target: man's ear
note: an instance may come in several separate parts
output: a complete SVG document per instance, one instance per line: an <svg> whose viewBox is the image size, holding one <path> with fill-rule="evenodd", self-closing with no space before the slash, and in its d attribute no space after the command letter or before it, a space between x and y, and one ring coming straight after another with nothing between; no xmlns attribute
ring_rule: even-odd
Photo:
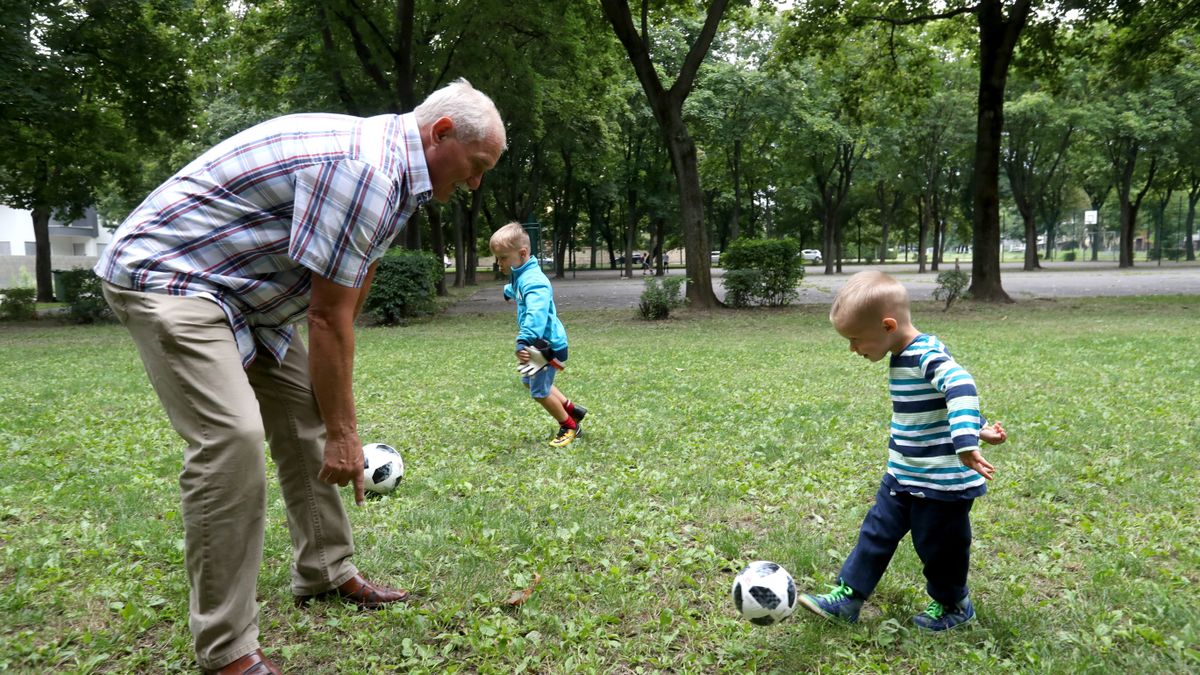
<svg viewBox="0 0 1200 675"><path fill-rule="evenodd" d="M431 136L434 143L441 142L453 134L454 128L454 123L452 119L448 117L441 117L434 122L431 127Z"/></svg>
<svg viewBox="0 0 1200 675"><path fill-rule="evenodd" d="M885 317L882 322L885 331L889 333L893 332L898 328L898 324L897 320L891 317Z"/></svg>

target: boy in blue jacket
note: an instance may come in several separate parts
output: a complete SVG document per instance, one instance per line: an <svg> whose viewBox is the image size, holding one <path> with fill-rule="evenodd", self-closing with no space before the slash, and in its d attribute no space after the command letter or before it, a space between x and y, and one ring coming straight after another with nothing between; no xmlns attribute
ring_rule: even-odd
<svg viewBox="0 0 1200 675"><path fill-rule="evenodd" d="M556 314L551 285L535 258L530 258L530 238L520 223L512 222L495 231L490 240L490 247L502 271L511 275L511 281L503 290L505 301L516 298L518 331L516 342L516 354L523 383L529 388L531 395L559 424L559 430L550 443L553 448L565 447L583 434L580 424L587 412L585 408L567 399L554 384L555 376L568 358L568 344L565 329Z"/></svg>

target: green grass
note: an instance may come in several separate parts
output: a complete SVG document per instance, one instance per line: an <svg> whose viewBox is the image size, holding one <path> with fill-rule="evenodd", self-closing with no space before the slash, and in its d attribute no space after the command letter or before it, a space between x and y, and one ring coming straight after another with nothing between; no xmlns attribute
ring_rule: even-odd
<svg viewBox="0 0 1200 675"><path fill-rule="evenodd" d="M289 594L290 546L278 491L271 480L265 559L259 579L264 647L291 672L833 672L1196 672L1200 667L1200 543L1196 337L1200 296L957 306L946 314L927 304L916 308L917 327L940 335L980 383L984 412L1010 430L1010 443L985 453L998 470L989 494L975 505L972 590L979 621L955 634L929 637L909 629L909 617L926 606L919 561L905 541L857 627L834 626L800 615L779 626L759 629L737 618L728 595L733 576L749 559L773 559L790 569L802 589L825 590L851 546L884 467L888 413L885 367L851 355L820 307L683 317L658 324L636 321L626 312L567 313L572 361L558 383L566 394L590 407L585 438L562 451L546 447L555 425L524 392L512 370L513 316L445 318L396 329L362 329L355 378L362 438L402 448L409 473L397 494L350 510L358 546L356 562L370 577L415 590L412 607L363 614L334 603L294 609ZM181 453L123 328L0 325L0 470L0 668L26 672L167 672L193 670L176 480ZM509 609L504 599L542 577L525 606Z"/></svg>

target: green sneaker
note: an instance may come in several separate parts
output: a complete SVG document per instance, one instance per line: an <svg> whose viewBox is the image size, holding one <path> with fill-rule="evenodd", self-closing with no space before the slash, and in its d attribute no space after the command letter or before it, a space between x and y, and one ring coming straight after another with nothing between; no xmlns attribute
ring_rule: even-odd
<svg viewBox="0 0 1200 675"><path fill-rule="evenodd" d="M931 601L926 611L913 617L913 622L921 629L933 632L939 632L951 629L961 625L974 618L975 612L969 597L964 597L961 601L948 609L936 601Z"/></svg>
<svg viewBox="0 0 1200 675"><path fill-rule="evenodd" d="M840 580L830 593L822 595L802 594L799 599L799 603L814 613L829 619L845 621L852 624L857 622L864 600L856 597L854 590Z"/></svg>

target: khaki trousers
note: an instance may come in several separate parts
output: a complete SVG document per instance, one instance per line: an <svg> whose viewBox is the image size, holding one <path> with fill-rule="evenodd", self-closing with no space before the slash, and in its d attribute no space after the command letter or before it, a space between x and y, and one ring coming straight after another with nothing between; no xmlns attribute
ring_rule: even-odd
<svg viewBox="0 0 1200 675"><path fill-rule="evenodd" d="M122 324L130 331L151 382L173 426L187 444L179 478L185 534L185 559L190 585L189 622L200 667L217 669L258 648L256 580L262 557L266 499L265 440L276 465L293 546L292 593L307 596L335 588L354 576L352 530L337 488L317 479L323 460L325 431L311 387L306 349L299 339L294 340L281 366L263 351L249 369L243 369L231 329L221 306L205 298L135 292L104 283L103 294Z"/></svg>

